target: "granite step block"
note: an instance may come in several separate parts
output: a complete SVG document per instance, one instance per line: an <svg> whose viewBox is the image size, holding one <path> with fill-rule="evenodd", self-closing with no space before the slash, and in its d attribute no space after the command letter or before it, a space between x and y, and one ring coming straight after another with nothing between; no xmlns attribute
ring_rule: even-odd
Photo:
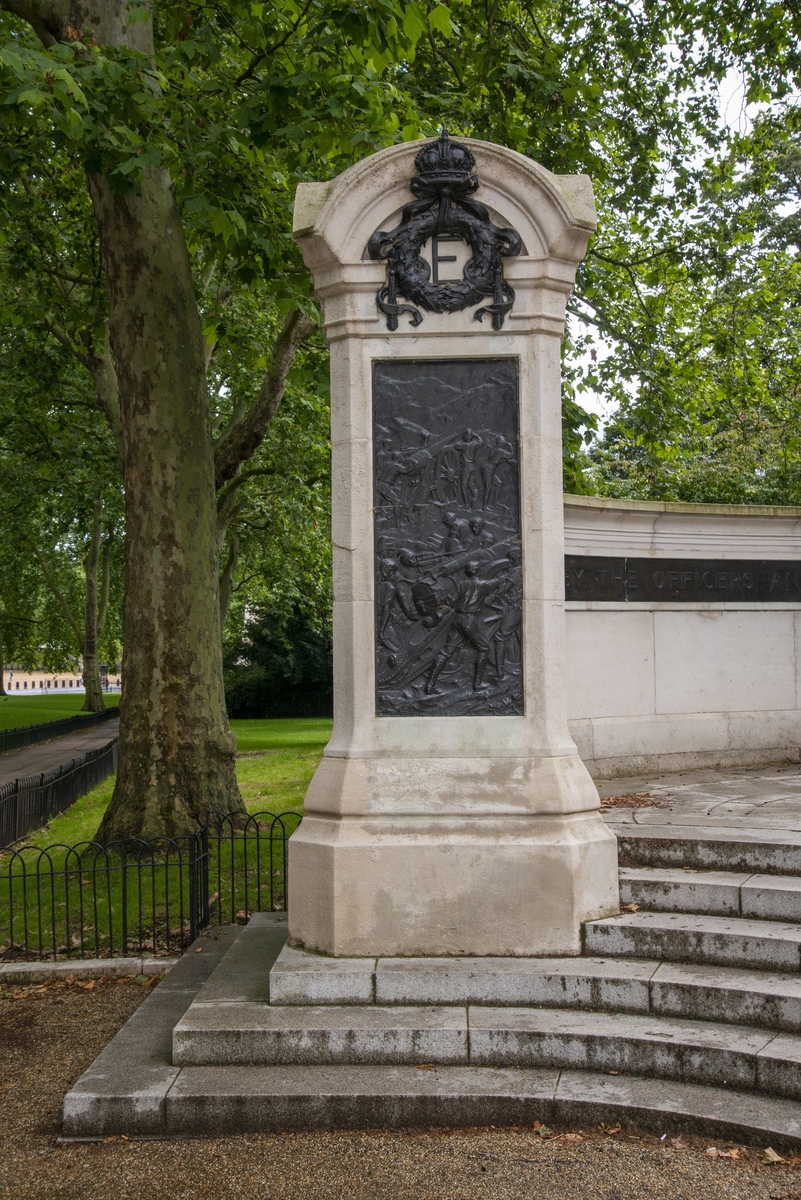
<svg viewBox="0 0 801 1200"><path fill-rule="evenodd" d="M173 1065L292 1065L462 1063L468 1062L466 1009L442 1007L317 1006L309 1007L227 1003L205 1004L202 999L191 1006L173 1031L172 1056Z"/></svg>
<svg viewBox="0 0 801 1200"><path fill-rule="evenodd" d="M801 964L801 925L729 917L640 911L586 923L584 927L584 949L587 954L601 956L619 956L705 964L723 965L782 972L797 972Z"/></svg>
<svg viewBox="0 0 801 1200"><path fill-rule="evenodd" d="M775 876L754 874L741 888L741 915L752 919L775 920L801 923L801 878L789 876Z"/></svg>
<svg viewBox="0 0 801 1200"><path fill-rule="evenodd" d="M663 911L728 916L740 916L740 892L743 885L754 876L748 873L703 872L678 868L622 867L619 871L620 897L621 904L636 904L645 909Z"/></svg>
<svg viewBox="0 0 801 1200"><path fill-rule="evenodd" d="M801 881L800 877L656 867L623 867L619 869L621 904L638 904L642 909L726 916L741 916L746 918L801 923Z"/></svg>
<svg viewBox="0 0 801 1200"><path fill-rule="evenodd" d="M375 1000L375 958L331 958L285 945L270 972L270 1003L276 1005L312 1006L326 1004L372 1004Z"/></svg>
<svg viewBox="0 0 801 1200"><path fill-rule="evenodd" d="M616 959L576 958L511 959L492 957L455 959L379 959L376 970L376 1002L387 1005L429 1004L540 1005L551 1007L585 1007L624 1012L648 1012L648 981L658 965L653 962L624 962Z"/></svg>
<svg viewBox="0 0 801 1200"><path fill-rule="evenodd" d="M801 975L786 974L689 963L661 963L650 979L650 1013L657 1015L740 1024L796 1033L801 1032Z"/></svg>
<svg viewBox="0 0 801 1200"><path fill-rule="evenodd" d="M675 1079L751 1090L758 1088L757 1056L775 1037L790 1038L801 1052L801 1039L754 1028L658 1017L522 1008L493 1009L480 1007L469 1009L471 1065L530 1067L601 1071ZM801 1076L796 1090L801 1094Z"/></svg>
<svg viewBox="0 0 801 1200"><path fill-rule="evenodd" d="M782 830L737 828L706 828L702 825L694 826L658 825L651 823L640 825L628 824L613 826L618 838L619 865L623 867L688 867L699 870L801 876L801 834Z"/></svg>
<svg viewBox="0 0 801 1200"><path fill-rule="evenodd" d="M408 1066L332 1066L254 1067L184 1067L168 1095L165 1134L173 1137L322 1129L471 1127L532 1124L536 1119L548 1124L555 1119L553 1100L559 1081L559 1071L490 1069L450 1066L421 1070Z"/></svg>

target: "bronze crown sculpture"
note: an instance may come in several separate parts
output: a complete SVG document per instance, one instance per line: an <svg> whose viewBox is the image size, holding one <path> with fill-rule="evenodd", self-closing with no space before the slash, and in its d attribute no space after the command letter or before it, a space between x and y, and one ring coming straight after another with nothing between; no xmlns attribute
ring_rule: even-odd
<svg viewBox="0 0 801 1200"><path fill-rule="evenodd" d="M410 181L410 189L417 199L404 207L400 224L392 231L377 231L368 242L369 257L387 263L387 281L377 295L377 305L387 317L387 328L396 331L400 313L411 313L411 326L417 326L424 320L419 309L437 313L461 311L491 296L492 302L478 309L473 316L480 321L490 313L494 330L500 329L516 295L503 276L502 258L520 255L523 241L515 230L494 225L485 206L471 197L479 187L474 157L468 148L451 140L444 128L439 139L428 143L415 158L416 175ZM431 237L451 237L468 242L473 254L465 265L462 282L430 283L431 269L419 252ZM398 304L398 296L412 303Z"/></svg>

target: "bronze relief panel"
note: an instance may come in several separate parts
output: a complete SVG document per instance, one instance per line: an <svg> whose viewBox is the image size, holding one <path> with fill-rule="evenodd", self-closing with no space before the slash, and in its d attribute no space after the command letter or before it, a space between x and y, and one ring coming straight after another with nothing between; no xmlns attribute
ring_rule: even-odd
<svg viewBox="0 0 801 1200"><path fill-rule="evenodd" d="M518 715L523 713L521 619L522 613L518 385L516 359L453 359L379 362L373 364L375 592L377 715L388 716Z"/></svg>

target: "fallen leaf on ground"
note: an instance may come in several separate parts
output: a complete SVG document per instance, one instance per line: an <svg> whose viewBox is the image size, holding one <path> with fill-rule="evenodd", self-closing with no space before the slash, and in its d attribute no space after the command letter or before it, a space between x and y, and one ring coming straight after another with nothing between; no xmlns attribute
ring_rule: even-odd
<svg viewBox="0 0 801 1200"><path fill-rule="evenodd" d="M787 1161L775 1151L772 1147L768 1147L763 1151L762 1162L768 1164L783 1163Z"/></svg>
<svg viewBox="0 0 801 1200"><path fill-rule="evenodd" d="M546 1125L536 1120L533 1124L534 1131L538 1133L540 1137L544 1137L552 1135L552 1130Z"/></svg>
<svg viewBox="0 0 801 1200"><path fill-rule="evenodd" d="M623 905L622 906L621 911L624 911L633 913L640 910L640 905L633 903L628 903Z"/></svg>
<svg viewBox="0 0 801 1200"><path fill-rule="evenodd" d="M670 1139L673 1146L677 1149L684 1149L689 1147L689 1143L683 1141L680 1136L675 1138Z"/></svg>
<svg viewBox="0 0 801 1200"><path fill-rule="evenodd" d="M581 1134L573 1133L568 1133L563 1135L562 1136L562 1140L566 1141L575 1142L582 1142L584 1139Z"/></svg>
<svg viewBox="0 0 801 1200"><path fill-rule="evenodd" d="M85 982L79 981L77 985L85 989L93 989L96 985L96 980L95 979Z"/></svg>
<svg viewBox="0 0 801 1200"><path fill-rule="evenodd" d="M415 1064L415 1069L428 1070L434 1070L436 1064L426 1063L424 1064Z"/></svg>
<svg viewBox="0 0 801 1200"><path fill-rule="evenodd" d="M621 1125L619 1124L612 1126L608 1126L604 1124L599 1124L598 1128L603 1133L607 1135L612 1135L621 1131Z"/></svg>

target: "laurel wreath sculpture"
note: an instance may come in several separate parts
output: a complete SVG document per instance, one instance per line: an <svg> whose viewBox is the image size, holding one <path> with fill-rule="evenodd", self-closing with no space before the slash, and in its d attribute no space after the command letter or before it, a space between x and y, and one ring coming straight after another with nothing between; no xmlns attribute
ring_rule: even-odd
<svg viewBox="0 0 801 1200"><path fill-rule="evenodd" d="M478 309L473 316L480 321L489 313L494 330L500 329L516 298L513 288L504 280L502 258L520 255L523 241L515 230L494 225L485 206L471 197L479 188L474 156L466 147L451 141L444 128L440 138L423 148L415 158L416 175L410 182L410 191L419 198L404 207L400 224L394 230L374 232L368 243L369 257L387 263L387 281L377 294L378 307L387 317L387 328L396 331L400 314L408 312L411 326L417 326L424 320L420 309L437 313L461 311L491 296L492 302ZM461 283L436 284L430 282L430 267L419 253L427 241L432 237L456 237L469 243L473 255L465 265ZM398 303L399 297L412 303Z"/></svg>

